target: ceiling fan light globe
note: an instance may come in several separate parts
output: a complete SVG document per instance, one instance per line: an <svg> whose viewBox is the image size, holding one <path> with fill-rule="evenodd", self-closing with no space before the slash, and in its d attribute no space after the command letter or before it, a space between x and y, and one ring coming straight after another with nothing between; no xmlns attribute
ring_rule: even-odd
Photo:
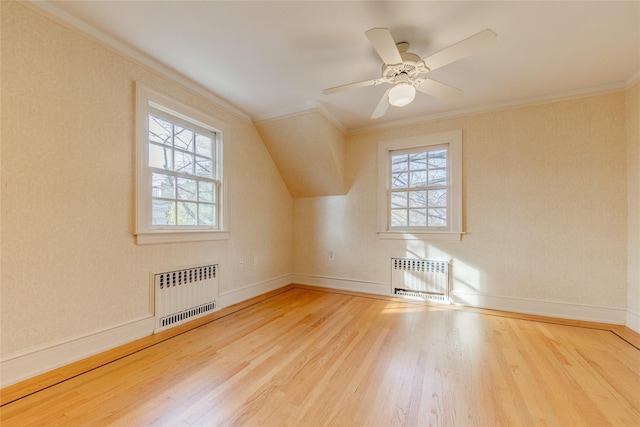
<svg viewBox="0 0 640 427"><path fill-rule="evenodd" d="M399 83L392 88L389 92L389 103L394 106L398 107L402 107L407 105L413 101L415 97L416 91L415 87L408 83Z"/></svg>

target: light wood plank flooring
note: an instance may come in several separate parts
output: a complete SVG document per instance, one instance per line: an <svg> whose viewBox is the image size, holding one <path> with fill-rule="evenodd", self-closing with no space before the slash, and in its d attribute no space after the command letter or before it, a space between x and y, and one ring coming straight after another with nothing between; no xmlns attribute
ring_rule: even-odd
<svg viewBox="0 0 640 427"><path fill-rule="evenodd" d="M337 425L389 426L393 425L494 426L640 425L640 349L611 331L577 323L567 324L507 316L497 312L460 309L401 300L300 287L295 287L202 326L0 407L0 420L3 427L37 425L108 426L196 426L200 425L293 426Z"/></svg>

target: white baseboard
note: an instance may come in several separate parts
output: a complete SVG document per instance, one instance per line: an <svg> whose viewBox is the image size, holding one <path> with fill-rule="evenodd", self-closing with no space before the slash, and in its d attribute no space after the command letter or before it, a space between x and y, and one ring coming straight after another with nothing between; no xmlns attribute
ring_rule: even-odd
<svg viewBox="0 0 640 427"><path fill-rule="evenodd" d="M73 338L38 349L12 354L5 357L0 361L0 389L8 386L108 350L153 334L155 326L155 316L149 316L109 328L84 336ZM219 295L219 307L226 307L287 285L291 283L291 275L286 275L263 282L254 284Z"/></svg>
<svg viewBox="0 0 640 427"><path fill-rule="evenodd" d="M490 295L492 294L463 292L454 290L451 294L451 299L458 304L489 309L544 316L575 320L624 325L626 312L624 309L568 303Z"/></svg>
<svg viewBox="0 0 640 427"><path fill-rule="evenodd" d="M635 315L635 321L631 313L623 309L546 301L529 299L498 296L487 294L461 292L454 290L451 294L452 301L458 304L475 307L520 313L594 322L626 325L631 328L629 318L633 321L639 322L639 316ZM344 290L364 292L383 295L391 295L391 285L389 284L340 278L296 274L292 277L294 283Z"/></svg>
<svg viewBox="0 0 640 427"><path fill-rule="evenodd" d="M627 309L626 314L626 321L625 325L631 329L638 333L640 333L640 313L635 312Z"/></svg>
<svg viewBox="0 0 640 427"><path fill-rule="evenodd" d="M13 384L105 351L152 334L154 329L154 316L148 316L127 323L109 328L84 336L74 338L39 349L6 356L0 363L0 389Z"/></svg>
<svg viewBox="0 0 640 427"><path fill-rule="evenodd" d="M219 307L222 308L227 307L232 305L283 287L292 283L292 275L287 274L276 278L224 292L219 294Z"/></svg>
<svg viewBox="0 0 640 427"><path fill-rule="evenodd" d="M304 285L323 287L333 289L368 293L380 295L391 295L391 288L389 284L357 280L323 276L307 275L294 274L293 276L292 283Z"/></svg>

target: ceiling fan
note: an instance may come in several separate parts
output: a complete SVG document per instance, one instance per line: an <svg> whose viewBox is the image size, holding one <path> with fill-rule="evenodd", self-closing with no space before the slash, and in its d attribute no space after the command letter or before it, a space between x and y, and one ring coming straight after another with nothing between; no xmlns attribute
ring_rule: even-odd
<svg viewBox="0 0 640 427"><path fill-rule="evenodd" d="M322 90L322 94L330 94L351 89L388 83L393 85L383 95L371 117L373 119L384 115L389 105L400 107L407 105L412 102L417 91L445 100L452 98L459 94L461 90L426 77L425 74L435 69L464 58L494 43L498 37L492 30L487 29L422 59L416 54L408 52L409 43L405 42L395 43L388 28L376 27L364 32L383 61L382 77L338 86Z"/></svg>

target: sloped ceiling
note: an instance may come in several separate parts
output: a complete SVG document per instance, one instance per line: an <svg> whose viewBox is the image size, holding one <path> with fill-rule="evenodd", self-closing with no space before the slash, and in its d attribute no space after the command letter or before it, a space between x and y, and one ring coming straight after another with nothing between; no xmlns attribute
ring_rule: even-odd
<svg viewBox="0 0 640 427"><path fill-rule="evenodd" d="M256 122L255 125L281 174L293 198L313 197L346 194L344 165L345 161L345 135L318 109L283 118Z"/></svg>

